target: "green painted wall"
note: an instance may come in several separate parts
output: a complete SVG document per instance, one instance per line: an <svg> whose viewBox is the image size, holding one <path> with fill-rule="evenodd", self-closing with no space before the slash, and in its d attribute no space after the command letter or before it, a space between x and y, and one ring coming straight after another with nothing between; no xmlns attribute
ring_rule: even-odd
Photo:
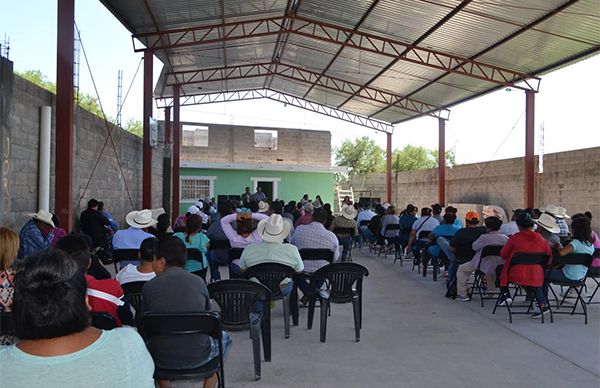
<svg viewBox="0 0 600 388"><path fill-rule="evenodd" d="M278 198L287 201L294 200L299 200L305 192L312 200L316 195L320 195L324 202L333 204L334 194L334 177L333 173L327 172L304 172L270 171L242 170L186 168L180 169L180 177L189 176L216 176L217 178L214 182L215 198L219 195L238 195L244 192L245 186L251 186L252 182L249 177L259 177L278 178L282 179L278 182ZM180 211L184 212L190 204L188 203L180 203Z"/></svg>

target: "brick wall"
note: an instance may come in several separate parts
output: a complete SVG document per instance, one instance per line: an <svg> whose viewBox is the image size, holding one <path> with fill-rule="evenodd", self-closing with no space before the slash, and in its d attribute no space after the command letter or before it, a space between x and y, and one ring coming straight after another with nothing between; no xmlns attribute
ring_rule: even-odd
<svg viewBox="0 0 600 388"><path fill-rule="evenodd" d="M549 204L564 206L570 214L589 210L595 216L592 223L595 230L600 230L600 147L544 155L544 173L536 173L535 207L542 207ZM460 165L447 170L446 197L448 203L465 203L502 206L507 211L524 206L524 182L523 178L524 158L514 158L486 163ZM392 199L401 208L412 202L418 207L429 206L437 201L437 169L423 170L397 173L392 176ZM351 184L355 192L362 190L371 191L374 197L385 198L385 174L375 174L370 176L353 178ZM536 170L539 163L536 157ZM480 169L484 169L483 175Z"/></svg>
<svg viewBox="0 0 600 388"><path fill-rule="evenodd" d="M27 220L26 213L38 211L38 170L40 114L40 106L52 106L51 190L50 207L52 211L54 205L55 115L55 95L17 76L11 77L4 71L1 76L0 91L8 109L0 110L0 116L5 115L9 117L0 117L1 128L3 171L3 185L1 206L2 214L2 224L18 230ZM117 127L112 131L112 142L109 140L85 195L83 193L95 164L107 138L107 130L104 120L97 116L80 109L75 114L74 146L73 207L77 210L77 216L86 206L87 200L92 197L103 200L117 222L123 225L126 212L141 208L142 186L142 139L135 136ZM162 205L162 167L163 149L155 149L153 160L153 206L158 207ZM117 155L120 160L124 176L123 180L118 166ZM130 189L133 207L129 201L126 184Z"/></svg>
<svg viewBox="0 0 600 388"><path fill-rule="evenodd" d="M331 162L331 133L323 131L259 127L190 123L184 123L192 125L201 125L209 127L209 147L182 147L181 160L190 161L233 163L261 163L291 165L310 165L329 166ZM276 150L270 150L262 148L254 148L254 129L278 130L278 146Z"/></svg>

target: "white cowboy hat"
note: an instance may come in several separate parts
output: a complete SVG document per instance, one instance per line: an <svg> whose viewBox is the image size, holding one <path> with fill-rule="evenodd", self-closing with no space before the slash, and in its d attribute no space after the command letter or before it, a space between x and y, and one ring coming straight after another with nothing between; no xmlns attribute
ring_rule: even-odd
<svg viewBox="0 0 600 388"><path fill-rule="evenodd" d="M126 223L133 228L142 229L150 227L156 225L157 220L153 219L151 210L145 209L138 211L133 211L127 214L126 219Z"/></svg>
<svg viewBox="0 0 600 388"><path fill-rule="evenodd" d="M569 214L568 216L564 207L558 207L558 214L555 215L556 217L561 218L570 218Z"/></svg>
<svg viewBox="0 0 600 388"><path fill-rule="evenodd" d="M284 221L281 215L277 214L272 214L268 219L264 219L259 222L257 228L258 233L264 241L271 242L282 242L289 234L291 226L291 223Z"/></svg>
<svg viewBox="0 0 600 388"><path fill-rule="evenodd" d="M341 212L343 217L348 218L346 219L352 220L356 217L357 213L356 209L352 206L343 206Z"/></svg>
<svg viewBox="0 0 600 388"><path fill-rule="evenodd" d="M195 205L192 205L187 209L187 213L189 213L193 215L198 214L200 213L200 209Z"/></svg>
<svg viewBox="0 0 600 388"><path fill-rule="evenodd" d="M565 208L554 205L549 205L545 208L540 210L542 211L560 219L567 218L571 218L566 214L566 210Z"/></svg>
<svg viewBox="0 0 600 388"><path fill-rule="evenodd" d="M544 213L536 220L534 220L535 223L550 232L556 234L560 232L560 228L556 221L555 221L554 217L549 214L545 213Z"/></svg>
<svg viewBox="0 0 600 388"><path fill-rule="evenodd" d="M41 209L43 210L40 210L36 213L28 213L27 216L39 221L43 222L53 227L55 227L55 226L52 220L53 215L49 212L45 210Z"/></svg>
<svg viewBox="0 0 600 388"><path fill-rule="evenodd" d="M269 209L269 204L263 201L259 201L258 205L259 209L258 211L261 213L264 213L268 211Z"/></svg>

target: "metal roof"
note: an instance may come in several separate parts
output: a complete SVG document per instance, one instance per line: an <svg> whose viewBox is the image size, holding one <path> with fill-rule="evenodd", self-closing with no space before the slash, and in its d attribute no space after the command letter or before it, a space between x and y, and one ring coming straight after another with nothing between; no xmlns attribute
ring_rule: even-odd
<svg viewBox="0 0 600 388"><path fill-rule="evenodd" d="M181 94L190 103L212 101L212 95L254 96L271 92L279 96L322 106L377 121L397 123L425 115L447 118L450 106L506 86L538 91L541 74L597 53L600 49L600 0L326 0L100 0L132 33L135 51L150 50L165 64L153 95L158 99L172 98L173 85L181 85Z"/></svg>

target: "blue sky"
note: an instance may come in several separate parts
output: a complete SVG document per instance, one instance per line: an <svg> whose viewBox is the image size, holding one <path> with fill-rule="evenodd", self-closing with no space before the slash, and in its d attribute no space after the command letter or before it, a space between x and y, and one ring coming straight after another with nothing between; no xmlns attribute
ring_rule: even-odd
<svg viewBox="0 0 600 388"><path fill-rule="evenodd" d="M600 146L599 121L594 117L598 107L597 92L600 88L600 55L554 72L543 77L540 90L536 97L536 129L544 128L544 153ZM525 94L519 90L502 90L453 108L446 129L447 149L455 148L458 162L463 163L520 156L524 155L524 121L522 117L525 107ZM124 71L123 94L131 83L142 54L134 53L130 34L97 0L76 0L76 20L105 112L116 117L117 79L118 70ZM56 77L56 0L20 0L3 2L0 18L0 40L6 34L10 39L10 57L18 71L39 69L53 82ZM331 130L333 147L339 145L343 140L367 135L373 137L380 145L385 146L385 135L374 131L271 101L244 101L182 108L182 120L192 121ZM394 148L411 144L437 148L437 119L422 118L396 126L393 138ZM130 118L140 118L142 111L142 71L141 68L122 111L123 122ZM87 65L81 53L80 90L95 95ZM155 82L163 65L155 58L154 73ZM155 111L155 116L162 119L162 111ZM539 135L535 141L539 152Z"/></svg>

